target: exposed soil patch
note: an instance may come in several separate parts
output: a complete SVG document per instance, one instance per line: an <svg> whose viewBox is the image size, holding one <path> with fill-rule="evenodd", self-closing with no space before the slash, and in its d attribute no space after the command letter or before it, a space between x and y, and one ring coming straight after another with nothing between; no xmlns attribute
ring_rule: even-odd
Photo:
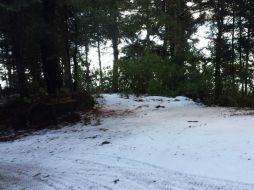
<svg viewBox="0 0 254 190"><path fill-rule="evenodd" d="M90 116L95 116L103 118L116 117L121 117L133 114L135 113L131 110L125 109L127 110L117 110L102 108L98 108L93 110L92 110L91 114L93 114Z"/></svg>

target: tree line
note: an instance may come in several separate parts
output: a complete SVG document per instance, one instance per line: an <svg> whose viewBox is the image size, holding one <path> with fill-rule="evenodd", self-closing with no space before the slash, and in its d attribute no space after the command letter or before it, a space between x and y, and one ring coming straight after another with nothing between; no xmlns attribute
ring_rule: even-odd
<svg viewBox="0 0 254 190"><path fill-rule="evenodd" d="M227 106L254 106L253 66L254 22L254 2L249 0L104 0L2 0L0 4L0 49L1 81L5 83L4 92L18 93L22 98L40 94L58 94L65 93L70 94L84 90L91 93L98 92L113 92L172 96L185 95L195 99L199 99L208 104L215 104ZM207 37L210 43L205 52L197 48L198 38L194 36L202 25L210 28ZM103 69L101 57L101 49L109 41L113 52L113 66L109 69ZM92 70L89 55L91 48L96 48L98 55L98 70Z"/></svg>

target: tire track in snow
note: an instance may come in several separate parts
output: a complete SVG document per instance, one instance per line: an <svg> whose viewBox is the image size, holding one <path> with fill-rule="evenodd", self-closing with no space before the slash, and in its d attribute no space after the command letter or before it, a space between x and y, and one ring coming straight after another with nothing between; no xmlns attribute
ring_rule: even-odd
<svg viewBox="0 0 254 190"><path fill-rule="evenodd" d="M19 160L19 164L4 162L6 163L0 163L0 189L9 190L31 189L50 190L80 189L109 190L119 189L124 190L135 189L144 190L148 189L161 190L254 190L254 185L250 185L246 184L223 180L214 179L185 174L164 169L150 164L107 155L93 154L89 154L82 158L61 156L49 158L43 161L39 164L26 163L25 161ZM120 181L113 182L118 179Z"/></svg>
<svg viewBox="0 0 254 190"><path fill-rule="evenodd" d="M150 189L180 189L185 190L183 189L204 190L229 190L254 189L254 185L245 184L229 181L209 178L192 175L185 174L177 172L166 170L162 168L149 164L142 162L134 161L136 160L125 159L118 157L115 158L111 156L105 155L100 155L102 156L99 160L104 161L102 160L107 160L112 159L111 163L117 163L117 160L121 159L119 166L110 165L110 167L113 171L117 171L119 173L124 174L124 176L128 176L128 179L138 184L142 183L145 188L151 181L154 183L154 188L147 188ZM90 166L95 165L99 165L103 166L108 167L109 165L104 163L86 160ZM98 153L97 155L92 157L99 157ZM133 167L127 167L131 165ZM120 166L123 164L125 166Z"/></svg>
<svg viewBox="0 0 254 190"><path fill-rule="evenodd" d="M160 190L254 190L254 185L245 184L236 182L191 175L177 172L158 167L154 165L134 160L123 158L117 156L97 154L89 154L85 152L81 152L78 148L73 152L73 156L66 150L75 147L76 143L81 143L81 141L76 141L77 135L73 135L70 129L65 132L71 132L69 135L61 138L58 136L64 134L57 132L50 132L49 136L54 137L43 137L41 141L30 144L25 143L21 146L22 150L23 158L16 155L20 147L18 145L15 150L11 150L14 154L6 158L3 156L0 160L0 189L3 190L58 190L76 190L80 189L84 190L88 190L92 189L97 190ZM173 117L183 114L182 109L174 108L174 112L168 112L173 109L169 107L164 110L155 111L154 107L161 104L149 99L149 102L153 102L149 108L144 107L144 111L155 116L166 111ZM186 119L192 117L196 118L197 113L193 111L193 107L186 107L183 109L192 109L186 113L181 117ZM43 142L43 140L47 141L40 151L37 150L37 145ZM111 108L119 109L120 103L116 105L107 105L106 108L113 109ZM86 136L81 132L85 130L78 130L78 137ZM127 107L134 110L139 105L135 105ZM121 135L125 137L125 130L121 130ZM115 133L111 133L109 137L114 137ZM99 152L101 149L96 149L92 152ZM10 162L14 157L16 157L16 161ZM26 147L29 147L29 152L26 153ZM96 146L92 144L90 150ZM91 131L89 136L94 135ZM32 161L28 162L25 157ZM139 130L134 131L139 133ZM138 104L143 105L143 103Z"/></svg>

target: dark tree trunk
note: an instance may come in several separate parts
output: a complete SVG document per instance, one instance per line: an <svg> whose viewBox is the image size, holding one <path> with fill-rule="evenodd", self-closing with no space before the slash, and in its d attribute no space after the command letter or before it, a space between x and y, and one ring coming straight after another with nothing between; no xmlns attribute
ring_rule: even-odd
<svg viewBox="0 0 254 190"><path fill-rule="evenodd" d="M169 45L170 57L173 58L175 57L176 42L176 38L175 38L177 34L176 34L177 16L176 3L175 1L177 0L166 0L167 2L167 6L168 10L167 11L167 15L168 21L167 21L170 27L169 28L168 38L169 40Z"/></svg>
<svg viewBox="0 0 254 190"><path fill-rule="evenodd" d="M169 51L171 58L174 58L175 62L180 65L184 64L183 63L183 59L182 58L185 47L184 40L185 42L184 29L184 17L183 19L184 5L185 5L183 0L174 0L168 1L170 0L165 0L164 3L165 4L163 8L167 17L167 23L165 23L164 50L166 53L168 44L169 44Z"/></svg>
<svg viewBox="0 0 254 190"><path fill-rule="evenodd" d="M34 55L32 55L32 59L30 64L30 68L33 82L34 83L40 86L42 86L42 79L41 72L42 74L41 64L41 60L39 58L40 53L36 50L32 53L34 53Z"/></svg>
<svg viewBox="0 0 254 190"><path fill-rule="evenodd" d="M78 31L78 21L76 17L75 19L75 29L74 44L75 42L74 47L73 59L74 65L74 91L77 91L78 89L78 62L77 58L78 50L78 34L79 36Z"/></svg>
<svg viewBox="0 0 254 190"><path fill-rule="evenodd" d="M24 32L23 19L24 19L22 14L14 13L14 25L15 23L14 30L12 35L13 45L13 55L15 59L15 62L17 74L17 82L19 92L21 96L22 97L23 97L28 94L27 93L26 79L25 72L25 66L23 54L23 47Z"/></svg>
<svg viewBox="0 0 254 190"><path fill-rule="evenodd" d="M101 56L100 41L98 38L97 43L97 47L98 55L99 67L100 81L100 86L103 86L103 76L102 67Z"/></svg>
<svg viewBox="0 0 254 190"><path fill-rule="evenodd" d="M222 87L221 70L222 52L222 44L223 26L223 17L221 11L221 3L219 2L217 2L215 10L217 27L218 32L217 35L216 40L215 59L215 103L219 103L220 96L222 95Z"/></svg>
<svg viewBox="0 0 254 190"><path fill-rule="evenodd" d="M243 44L242 45L243 35L243 29L242 22L242 18L240 15L239 22L239 53L240 69L240 74L241 84L241 88L242 96L244 96L244 75L243 77L244 69L243 54L242 46Z"/></svg>
<svg viewBox="0 0 254 190"><path fill-rule="evenodd" d="M85 76L86 82L85 80L86 84L86 89L89 93L91 84L90 73L90 64L88 58L89 51L89 47L88 40L85 44L85 65L86 69Z"/></svg>
<svg viewBox="0 0 254 190"><path fill-rule="evenodd" d="M177 22L176 21L175 32L175 51L176 63L180 65L183 65L184 63L184 59L185 43L185 39L184 22L183 14L184 10L184 1L182 0L177 0L176 3L177 7L176 8L176 18L175 18Z"/></svg>
<svg viewBox="0 0 254 190"><path fill-rule="evenodd" d="M64 8L63 13L64 17L63 24L63 30L64 50L64 56L65 61L64 65L65 67L66 85L72 93L73 89L73 86L71 70L70 55L70 46L69 39L68 22L68 8L65 0L64 4Z"/></svg>
<svg viewBox="0 0 254 190"><path fill-rule="evenodd" d="M9 88L12 89L14 88L14 83L12 77L13 79L12 74L12 66L10 61L9 52L10 51L7 39L5 39L4 47L3 47L5 52L4 53L6 61L5 64L7 72L7 78L6 83Z"/></svg>
<svg viewBox="0 0 254 190"><path fill-rule="evenodd" d="M232 73L232 77L233 89L235 90L235 66L234 68L235 60L235 22L236 18L235 9L235 2L231 2L233 3L232 7L233 11L232 17L233 21L232 26L232 35L231 50L232 52L231 57Z"/></svg>
<svg viewBox="0 0 254 190"><path fill-rule="evenodd" d="M146 44L148 49L151 49L149 48L150 44L151 28L150 20L149 15L150 17L149 4L150 3L148 0L146 5L145 12L145 18L146 16L145 20L146 30L147 31L146 38Z"/></svg>
<svg viewBox="0 0 254 190"><path fill-rule="evenodd" d="M114 21L112 31L113 29L112 34L113 32L112 37L113 55L114 55L113 70L113 79L112 88L113 92L118 92L118 76L119 78L118 69L118 64L119 54L118 45L119 37L118 20L118 13L116 9L114 13L113 12Z"/></svg>
<svg viewBox="0 0 254 190"><path fill-rule="evenodd" d="M43 65L44 75L49 95L50 94L54 94L58 92L62 86L62 77L61 75L59 62L57 50L57 45L56 24L55 20L56 18L56 0L44 0L42 1L43 9L44 27L43 29L44 33L42 34L41 45L41 53Z"/></svg>
<svg viewBox="0 0 254 190"><path fill-rule="evenodd" d="M118 40L114 39L113 40L113 49L114 53L113 51L114 56L113 69L113 85L112 83L113 92L118 92L118 59L119 55L118 46L118 42L115 42Z"/></svg>
<svg viewBox="0 0 254 190"><path fill-rule="evenodd" d="M168 56L168 52L169 40L169 28L168 24L169 25L167 21L164 25L165 31L164 30L163 43L163 57L165 60ZM168 18L169 11L168 4L167 0L164 0L162 3L162 10L166 18L167 16Z"/></svg>
<svg viewBox="0 0 254 190"><path fill-rule="evenodd" d="M245 90L245 96L249 95L248 94L248 76L249 66L250 46L250 37L251 33L250 32L250 27L248 23L247 36L246 52L245 68L244 76Z"/></svg>

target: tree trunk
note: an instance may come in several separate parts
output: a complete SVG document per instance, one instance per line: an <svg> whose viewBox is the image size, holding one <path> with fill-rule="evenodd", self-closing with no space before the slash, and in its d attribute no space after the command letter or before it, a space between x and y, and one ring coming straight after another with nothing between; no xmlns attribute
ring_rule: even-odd
<svg viewBox="0 0 254 190"><path fill-rule="evenodd" d="M233 12L232 16L233 18L232 29L232 33L231 48L232 53L231 56L231 65L233 69L232 70L232 77L233 89L235 90L235 66L234 68L235 60L235 22L236 18L234 17L236 17L235 10L235 4L236 3L232 2L233 4L233 8L232 6Z"/></svg>
<svg viewBox="0 0 254 190"><path fill-rule="evenodd" d="M150 3L148 0L145 5L146 5L145 10L145 22L147 34L146 35L146 44L148 49L151 49L149 48L150 44L151 28L150 20L148 19L150 19L149 16L150 16L149 11L150 13L149 9L149 5Z"/></svg>
<svg viewBox="0 0 254 190"><path fill-rule="evenodd" d="M183 65L184 63L184 59L185 41L185 34L183 21L184 21L183 15L184 9L184 1L182 0L176 0L176 14L175 19L176 17L175 35L175 55L174 55L176 59L176 63L180 65Z"/></svg>
<svg viewBox="0 0 254 190"><path fill-rule="evenodd" d="M12 77L13 79L12 74L12 68L9 56L9 47L7 39L3 38L5 39L4 45L4 49L5 53L4 52L6 59L6 64L5 62L7 73L7 78L6 83L9 88L12 89L14 88L14 83Z"/></svg>
<svg viewBox="0 0 254 190"><path fill-rule="evenodd" d="M64 53L65 61L64 65L65 67L64 71L65 69L66 82L67 86L71 92L72 94L73 88L72 76L71 71L70 54L70 45L69 40L68 23L68 8L65 0L64 4L64 8L63 12L64 16L63 24L63 28L64 48Z"/></svg>
<svg viewBox="0 0 254 190"><path fill-rule="evenodd" d="M44 32L42 36L41 43L41 53L43 65L44 75L47 87L48 93L51 94L55 94L61 89L62 85L62 79L57 51L57 45L56 24L55 20L56 18L56 0L43 0L42 3L43 7L44 29L43 27Z"/></svg>
<svg viewBox="0 0 254 190"><path fill-rule="evenodd" d="M116 8L113 13L113 19L114 21L112 30L112 40L113 54L114 58L113 65L113 73L112 90L114 92L118 92L118 79L119 75L118 70L118 64L119 54L118 45L119 37L118 20L118 11Z"/></svg>
<svg viewBox="0 0 254 190"><path fill-rule="evenodd" d="M178 0L167 0L167 4L168 12L167 10L168 16L168 21L167 21L169 25L169 34L168 34L170 49L170 54L171 58L173 58L175 57L176 41L176 34L177 16L177 10L176 1Z"/></svg>
<svg viewBox="0 0 254 190"><path fill-rule="evenodd" d="M250 47L250 27L248 23L247 39L246 50L246 54L245 69L244 75L245 91L245 96L249 95L248 94L248 77L249 63Z"/></svg>
<svg viewBox="0 0 254 190"><path fill-rule="evenodd" d="M244 69L243 57L242 44L243 37L242 35L243 33L242 18L240 15L239 22L239 54L240 68L240 72L241 88L241 92L243 97L244 95L244 75L243 77Z"/></svg>
<svg viewBox="0 0 254 190"><path fill-rule="evenodd" d="M86 84L86 89L89 93L91 84L90 75L90 64L88 58L89 51L89 47L88 40L85 44L85 65L86 69L85 76L86 82L85 80Z"/></svg>
<svg viewBox="0 0 254 190"><path fill-rule="evenodd" d="M100 85L102 88L103 84L103 74L102 69L101 54L100 45L100 41L98 38L97 43L97 47L98 55L99 67L100 81Z"/></svg>
<svg viewBox="0 0 254 190"><path fill-rule="evenodd" d="M221 5L218 1L215 9L217 28L218 31L216 40L215 59L215 103L219 103L220 96L222 95L222 87L221 70L222 52L222 44L223 26L223 17L221 11Z"/></svg>
<svg viewBox="0 0 254 190"><path fill-rule="evenodd" d="M74 91L77 91L78 89L78 62L77 58L78 50L78 34L79 36L78 31L78 21L76 17L75 19L75 29L74 44L75 42L74 49L73 57L74 67Z"/></svg>
<svg viewBox="0 0 254 190"><path fill-rule="evenodd" d="M163 39L163 57L165 60L168 56L168 49L169 43L168 45L169 39L169 26L168 22L165 22L164 27L165 29ZM164 14L165 17L168 17L169 11L168 7L168 3L167 0L164 0L162 3L162 10Z"/></svg>
<svg viewBox="0 0 254 190"><path fill-rule="evenodd" d="M25 66L23 54L23 49L22 45L24 38L24 36L23 15L17 14L19 13L14 13L15 26L14 26L16 30L14 32L12 35L13 45L13 55L15 59L15 62L17 74L18 87L21 97L23 97L28 94L27 93L26 79L25 72Z"/></svg>

